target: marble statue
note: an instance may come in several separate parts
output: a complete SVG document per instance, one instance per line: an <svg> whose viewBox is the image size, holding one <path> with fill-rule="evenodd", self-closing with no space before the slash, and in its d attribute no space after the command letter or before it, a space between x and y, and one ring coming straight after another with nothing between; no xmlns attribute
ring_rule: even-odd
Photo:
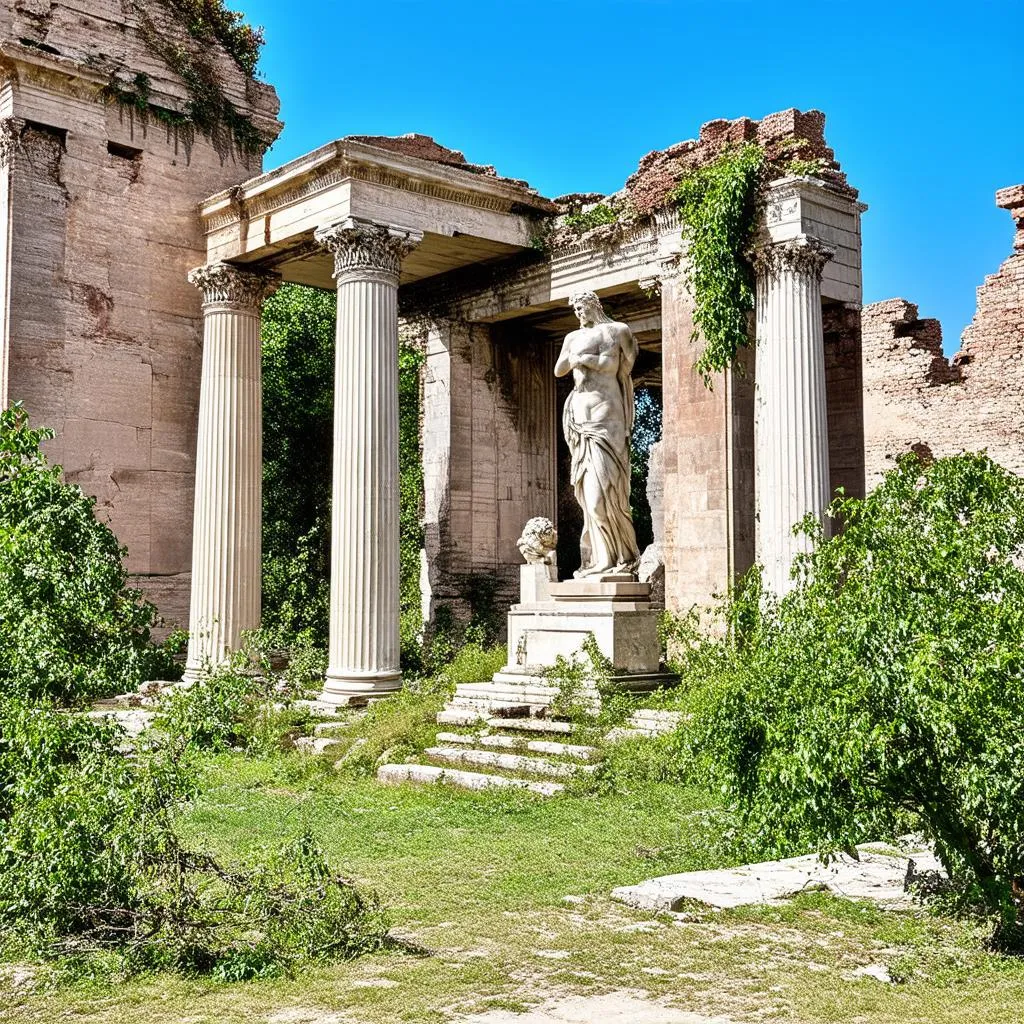
<svg viewBox="0 0 1024 1024"><path fill-rule="evenodd" d="M570 301L580 322L580 329L567 334L555 367L555 375L561 377L572 371L575 385L563 408L563 428L571 455L571 481L584 518L581 546L582 563L576 577L628 574L635 575L640 558L630 511L630 441L634 417L634 399L631 373L639 348L628 326L611 320L605 313L597 296L591 291L573 295Z"/></svg>
<svg viewBox="0 0 1024 1024"><path fill-rule="evenodd" d="M526 524L517 545L526 562L531 565L541 564L546 565L552 564L557 544L557 532L553 523L545 517L533 517Z"/></svg>

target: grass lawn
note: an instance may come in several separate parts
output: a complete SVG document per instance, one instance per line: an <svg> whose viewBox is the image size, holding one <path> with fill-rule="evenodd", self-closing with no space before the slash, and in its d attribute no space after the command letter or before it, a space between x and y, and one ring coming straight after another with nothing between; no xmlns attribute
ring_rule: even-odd
<svg viewBox="0 0 1024 1024"><path fill-rule="evenodd" d="M492 1008L526 1009L552 994L639 990L686 1010L738 1020L875 1024L1017 1024L1024 1005L1024 962L984 952L985 929L925 912L894 914L812 893L783 906L697 915L686 921L629 910L609 900L609 889L659 874L717 866L713 800L703 792L663 786L647 787L629 796L565 797L545 801L519 794L469 794L444 788L392 788L305 770L294 756L262 760L226 756L210 759L204 798L190 811L185 829L192 842L235 858L250 858L311 825L338 869L379 893L389 908L396 932L424 946L428 953L393 952L307 969L298 977L228 985L161 975L112 986L78 981L21 994L9 980L0 980L0 1019L15 1022L90 1021L99 1024L203 1024L444 1022ZM901 983L892 985L854 975L859 967L884 964Z"/></svg>

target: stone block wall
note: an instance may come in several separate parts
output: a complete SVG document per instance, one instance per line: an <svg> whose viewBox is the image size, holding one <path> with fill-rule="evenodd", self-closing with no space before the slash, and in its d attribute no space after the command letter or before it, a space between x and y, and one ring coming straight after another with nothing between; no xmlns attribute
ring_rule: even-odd
<svg viewBox="0 0 1024 1024"><path fill-rule="evenodd" d="M524 328L509 330L498 326L445 320L426 329L424 340L426 361L423 372L423 417L424 513L426 564L423 583L425 617L431 618L439 605L449 606L459 620L466 621L472 613L466 596L474 589L474 577L481 576L493 581L495 609L502 619L509 604L518 601L519 568L523 561L516 545L527 519L539 515L555 519L555 419L554 354L547 339Z"/></svg>
<svg viewBox="0 0 1024 1024"><path fill-rule="evenodd" d="M24 402L34 423L57 431L47 454L64 468L67 479L98 499L98 510L128 549L127 567L170 622L187 624L195 453L202 333L199 293L187 283L186 273L207 259L197 205L208 195L260 172L261 156L245 153L101 101L106 75L97 72L95 54L108 54L110 64L143 71L151 77L154 100L171 107L186 94L183 85L148 49L118 0L66 0L62 3L18 4L0 17L0 402ZM247 95L244 75L222 54L225 91L275 135L277 101L272 89L255 83Z"/></svg>
<svg viewBox="0 0 1024 1024"><path fill-rule="evenodd" d="M996 462L1024 476L1024 189L1023 185L997 192L997 202L1013 214L1017 227L1013 254L979 288L976 314L963 336L961 351L948 362L943 354L941 325L936 320L919 318L917 306L902 298L865 306L862 316L864 355L865 443L868 487L875 485L899 455L912 450L935 457L985 449Z"/></svg>

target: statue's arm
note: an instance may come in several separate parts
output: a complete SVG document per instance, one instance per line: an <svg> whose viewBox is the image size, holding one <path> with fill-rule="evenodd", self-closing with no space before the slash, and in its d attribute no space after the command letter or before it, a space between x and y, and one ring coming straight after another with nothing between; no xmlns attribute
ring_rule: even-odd
<svg viewBox="0 0 1024 1024"><path fill-rule="evenodd" d="M572 366L569 355L570 351L570 341L572 333L564 339L562 348L559 356L556 362L554 373L556 377L562 377L568 374L572 370Z"/></svg>
<svg viewBox="0 0 1024 1024"><path fill-rule="evenodd" d="M634 336L628 326L624 324L616 324L616 332L620 350L620 372L630 374L638 356L639 348Z"/></svg>

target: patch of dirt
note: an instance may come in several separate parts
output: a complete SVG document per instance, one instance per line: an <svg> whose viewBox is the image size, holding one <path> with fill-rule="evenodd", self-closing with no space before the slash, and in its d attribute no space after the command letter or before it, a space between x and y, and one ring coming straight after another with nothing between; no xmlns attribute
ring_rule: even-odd
<svg viewBox="0 0 1024 1024"><path fill-rule="evenodd" d="M727 1018L711 1017L670 1007L660 1002L643 998L634 992L620 991L598 996L574 996L548 1000L538 1008L523 1013L503 1010L490 1011L484 1014L460 1018L459 1024L597 1024L712 1024L733 1024Z"/></svg>

